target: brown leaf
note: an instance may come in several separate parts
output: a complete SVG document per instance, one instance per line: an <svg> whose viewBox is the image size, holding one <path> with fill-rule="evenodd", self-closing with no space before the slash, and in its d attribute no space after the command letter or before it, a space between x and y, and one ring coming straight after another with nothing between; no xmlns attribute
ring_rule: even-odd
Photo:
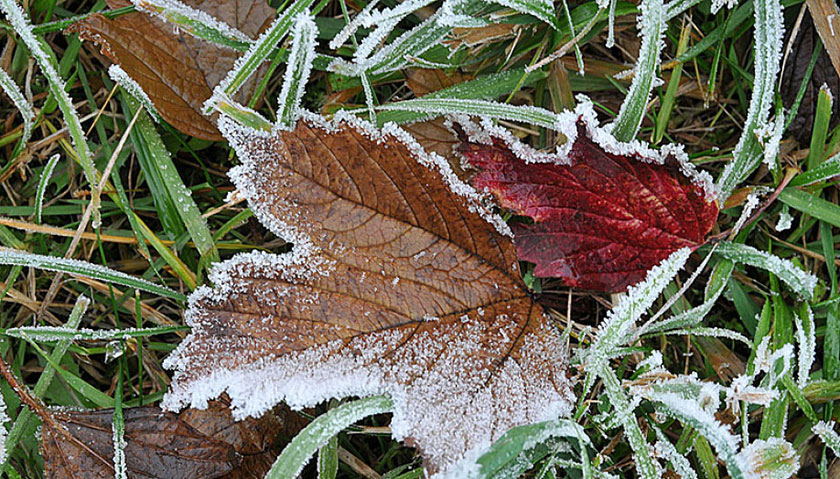
<svg viewBox="0 0 840 479"><path fill-rule="evenodd" d="M794 135L801 146L808 147L811 138L818 95L821 86L825 84L836 98L840 93L840 77L833 66L830 58L824 48L819 54L809 82L806 87L803 97L796 115L791 122L790 130ZM814 47L820 39L810 13L806 11L798 33L794 41L783 72L779 90L786 108L791 108L794 103L813 53ZM830 128L836 127L840 114L840 102L833 102Z"/></svg>
<svg viewBox="0 0 840 479"><path fill-rule="evenodd" d="M474 48L515 36L520 29L521 31L521 25L505 23L496 23L485 26L472 28L465 28L457 27L452 29L451 38L443 41L451 50L455 50L463 45Z"/></svg>
<svg viewBox="0 0 840 479"><path fill-rule="evenodd" d="M232 67L240 52L204 41L187 34L176 33L171 25L139 11L111 19L99 14L94 14L68 28L68 32L77 32L81 39L93 41L99 45L103 54L123 68L146 92L160 115L175 128L191 136L216 141L222 139L212 119L201 114L202 104L211 96L214 88ZM257 0L240 0L233 2L214 0L187 0L185 3L229 24L253 39L273 21L276 12L265 3ZM246 101L255 86L253 80L242 89L239 100ZM107 0L111 9L131 5L127 0Z"/></svg>
<svg viewBox="0 0 840 479"><path fill-rule="evenodd" d="M244 164L231 173L233 180L261 221L275 233L296 243L291 252L280 256L257 252L240 255L213 270L214 289L200 288L191 298L187 319L193 331L165 363L177 371L163 404L170 409L200 403L227 391L236 408L234 416L257 415L283 400L295 407L315 404L332 397L390 395L394 402L392 429L395 436L421 448L429 471L449 470L470 451L483 449L513 426L554 418L569 411L571 398L564 341L522 285L512 241L481 216L482 207L438 156L425 156L405 132L394 127L381 134L349 118L326 126L300 122L294 131L268 135L222 120L222 129ZM467 197L455 194L446 182L454 183ZM505 228L499 217L493 217L499 228Z"/></svg>
<svg viewBox="0 0 840 479"><path fill-rule="evenodd" d="M463 74L457 71L449 73L439 69L428 69L418 68L405 71L406 84L416 97L420 97L433 92L467 81L472 80L475 76Z"/></svg>
<svg viewBox="0 0 840 479"><path fill-rule="evenodd" d="M125 424L125 456L127 468L132 479L158 478L163 479L207 479L223 477L237 466L239 459L232 445L199 432L182 421L174 414L160 411L158 407L138 407L124 410ZM44 422L41 448L45 463L45 474L48 479L86 479L93 478L112 479L114 475L113 455L114 449L112 427L113 409L90 411L55 410L50 412L53 420Z"/></svg>
<svg viewBox="0 0 840 479"><path fill-rule="evenodd" d="M207 409L187 409L178 414L162 411L157 407L139 407L124 410L126 446L125 451L126 465L131 478L190 479L262 479L270 468L277 455L276 441L295 435L303 426L300 416L283 407L259 417L234 422L227 399L209 402ZM45 416L41 444L47 479L114 478L114 440L112 430L113 408L93 411L44 410L40 413Z"/></svg>

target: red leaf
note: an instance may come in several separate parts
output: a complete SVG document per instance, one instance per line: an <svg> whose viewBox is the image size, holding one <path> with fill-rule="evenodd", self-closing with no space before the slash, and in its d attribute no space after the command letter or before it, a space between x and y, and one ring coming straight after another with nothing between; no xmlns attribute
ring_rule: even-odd
<svg viewBox="0 0 840 479"><path fill-rule="evenodd" d="M574 138L572 146L548 161L530 162L524 158L523 145L515 144L511 136L500 137L496 128L489 134L493 144L463 142L461 151L471 164L482 170L472 181L477 188L489 190L504 207L534 220L533 224L513 224L516 247L520 259L536 263L535 277L561 277L567 285L602 291L618 292L643 279L646 271L679 248L699 246L716 221L718 210L717 201L709 199L702 186L684 173L686 164L677 157L683 154L677 150L668 151L662 160L646 148L613 142L605 147L592 138L603 138L606 133L590 123L593 116L576 112L568 136ZM615 154L626 150L626 155Z"/></svg>

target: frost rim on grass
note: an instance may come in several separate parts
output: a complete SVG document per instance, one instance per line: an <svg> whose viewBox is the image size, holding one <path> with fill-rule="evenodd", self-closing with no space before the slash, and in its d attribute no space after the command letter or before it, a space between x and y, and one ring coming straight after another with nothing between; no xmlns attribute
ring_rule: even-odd
<svg viewBox="0 0 840 479"><path fill-rule="evenodd" d="M114 82L118 83L132 96L136 99L152 114L152 118L158 123L160 120L160 116L157 110L149 96L135 80L117 64L112 64L108 69L108 75Z"/></svg>

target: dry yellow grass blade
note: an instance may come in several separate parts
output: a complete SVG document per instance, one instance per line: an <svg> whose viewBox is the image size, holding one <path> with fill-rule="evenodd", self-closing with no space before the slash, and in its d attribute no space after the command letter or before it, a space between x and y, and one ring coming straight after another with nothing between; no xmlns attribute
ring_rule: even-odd
<svg viewBox="0 0 840 479"><path fill-rule="evenodd" d="M819 35L836 71L840 74L840 35L835 35L835 33L840 33L840 10L834 0L805 0Z"/></svg>

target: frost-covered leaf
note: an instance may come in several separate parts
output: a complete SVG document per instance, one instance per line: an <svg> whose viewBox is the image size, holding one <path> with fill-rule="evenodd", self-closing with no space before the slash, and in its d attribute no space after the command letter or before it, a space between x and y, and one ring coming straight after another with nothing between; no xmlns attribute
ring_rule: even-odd
<svg viewBox="0 0 840 479"><path fill-rule="evenodd" d="M513 225L519 258L536 263L535 277L562 277L567 285L605 291L621 291L643 279L647 271L678 249L686 247L693 249L701 245L717 218L718 204L706 191L679 149L672 149L658 153L634 143L618 143L595 124L594 114L579 109L571 129L558 127L570 140L555 156L535 152L498 128L472 134L472 141L463 143L461 150L469 162L481 170L473 180L475 187L492 191L503 207L533 220L533 224L518 223Z"/></svg>
<svg viewBox="0 0 840 479"><path fill-rule="evenodd" d="M146 13L137 12L110 19L100 14L93 14L71 26L68 31L77 32L82 39L91 40L99 45L103 54L116 63L147 95L162 118L181 131L192 136L212 140L222 140L212 120L201 113L202 106L240 55L238 51L201 40L185 32L179 32L171 25ZM264 2L249 0L230 2L215 0L188 0L186 4L215 18L230 22L230 26L253 39L272 22L276 12ZM108 5L114 9L132 4L128 0L109 0Z"/></svg>
<svg viewBox="0 0 840 479"><path fill-rule="evenodd" d="M260 252L241 254L210 273L216 289L200 288L192 297L186 319L193 331L165 363L176 370L165 404L169 409L191 404L198 407L227 390L237 416L258 415L282 400L297 408L335 397L389 395L394 403L392 434L421 449L430 472L444 473L471 451L482 451L512 427L552 419L569 412L571 395L566 375L566 350L561 337L523 287L514 248L501 219L486 211L473 190L458 180L442 157L425 154L407 133L390 124L381 131L341 113L333 124L310 116L290 132L262 133L222 120L222 128L243 163L230 176L259 219L276 234L295 244L291 252L280 256Z"/></svg>

